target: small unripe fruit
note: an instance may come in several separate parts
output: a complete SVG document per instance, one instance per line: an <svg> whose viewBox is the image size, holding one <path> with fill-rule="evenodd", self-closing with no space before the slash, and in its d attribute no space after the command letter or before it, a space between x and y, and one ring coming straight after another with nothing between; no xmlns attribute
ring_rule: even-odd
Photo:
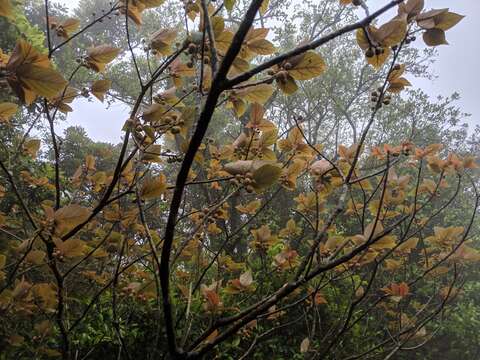
<svg viewBox="0 0 480 360"><path fill-rule="evenodd" d="M368 48L365 53L365 56L368 58L370 58L374 56L375 54L374 50L372 49L374 48Z"/></svg>

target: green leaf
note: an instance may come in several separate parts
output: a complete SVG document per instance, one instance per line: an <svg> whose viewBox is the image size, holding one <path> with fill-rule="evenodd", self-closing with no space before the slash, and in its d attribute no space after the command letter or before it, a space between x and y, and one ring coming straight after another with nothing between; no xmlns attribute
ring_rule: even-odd
<svg viewBox="0 0 480 360"><path fill-rule="evenodd" d="M283 169L277 164L273 163L271 164L267 164L263 165L253 172L253 181L252 185L257 192L260 192L265 189L276 183Z"/></svg>
<svg viewBox="0 0 480 360"><path fill-rule="evenodd" d="M233 7L235 3L235 0L225 0L224 3L226 9L230 12L233 10Z"/></svg>

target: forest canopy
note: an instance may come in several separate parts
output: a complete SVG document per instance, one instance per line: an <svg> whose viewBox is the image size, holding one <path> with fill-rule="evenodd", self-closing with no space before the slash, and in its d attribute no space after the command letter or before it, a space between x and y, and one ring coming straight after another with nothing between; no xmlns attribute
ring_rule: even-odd
<svg viewBox="0 0 480 360"><path fill-rule="evenodd" d="M436 47L447 45L448 32L465 18L453 9L431 9L432 0L386 0L373 3L365 0L286 1L270 0L81 0L69 9L49 0L0 0L0 231L0 359L340 359L477 359L480 355L479 239L478 230L480 129L469 129L457 104L459 94L431 99L422 89L412 86L413 78L433 78L431 67L437 56ZM69 117L82 104L126 105L120 144L93 141L81 126L72 126ZM103 115L94 115L96 122L110 121Z"/></svg>

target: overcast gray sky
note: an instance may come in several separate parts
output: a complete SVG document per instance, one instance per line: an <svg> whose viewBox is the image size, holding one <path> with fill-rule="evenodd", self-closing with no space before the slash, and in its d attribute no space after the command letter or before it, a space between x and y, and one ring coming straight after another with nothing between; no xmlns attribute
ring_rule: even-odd
<svg viewBox="0 0 480 360"><path fill-rule="evenodd" d="M480 42L478 38L480 34L480 21L478 17L480 13L480 0L425 0L426 8L449 8L453 11L467 16L457 26L447 32L447 39L451 45L438 47L439 57L433 68L433 73L439 77L432 81L416 79L410 79L415 87L421 87L432 97L439 95L447 96L457 91L461 97L459 105L463 111L473 115L465 121L472 127L476 124L480 124L480 93L478 89L480 85ZM80 100L74 103L74 112L69 115L67 126L80 125L84 127L89 135L95 140L116 143L120 141L122 125L128 117L128 108L120 104L116 104L107 110L104 105L97 101L91 102ZM387 0L367 0L372 11L385 4ZM58 1L73 7L79 0L71 0L69 1Z"/></svg>

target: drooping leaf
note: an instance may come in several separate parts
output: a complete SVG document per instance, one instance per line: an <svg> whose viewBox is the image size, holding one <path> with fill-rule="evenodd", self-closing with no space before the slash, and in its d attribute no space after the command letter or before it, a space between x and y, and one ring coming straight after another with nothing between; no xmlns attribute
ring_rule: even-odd
<svg viewBox="0 0 480 360"><path fill-rule="evenodd" d="M44 251L40 250L31 250L27 255L25 259L28 262L33 264L38 265L42 264L46 256L46 254Z"/></svg>
<svg viewBox="0 0 480 360"><path fill-rule="evenodd" d="M166 192L167 188L167 180L165 174L160 174L160 175L145 181L141 189L140 194L142 200L147 200L155 198L160 196Z"/></svg>
<svg viewBox="0 0 480 360"><path fill-rule="evenodd" d="M93 83L91 87L91 91L92 95L93 95L102 102L104 101L105 96L106 92L110 89L111 85L111 80L105 79L101 80L98 80Z"/></svg>
<svg viewBox="0 0 480 360"><path fill-rule="evenodd" d="M37 158L36 157L41 145L41 141L38 139L28 139L24 142L23 147L23 149L25 153L29 155L33 158Z"/></svg>
<svg viewBox="0 0 480 360"><path fill-rule="evenodd" d="M22 64L17 69L17 76L22 86L40 96L46 97L47 99L55 97L60 92L64 89L67 84L67 82L60 73L53 69L52 68L40 66L32 64Z"/></svg>
<svg viewBox="0 0 480 360"><path fill-rule="evenodd" d="M13 7L10 1L11 0L0 0L0 16L6 17L8 18L12 18L13 12Z"/></svg>
<svg viewBox="0 0 480 360"><path fill-rule="evenodd" d="M313 51L307 51L301 58L301 60L297 63L292 64L292 67L288 71L289 75L296 80L308 80L318 76L322 74L326 69L326 65L322 57L317 53Z"/></svg>
<svg viewBox="0 0 480 360"><path fill-rule="evenodd" d="M259 208L261 204L261 201L259 200L255 200L245 205L238 205L236 208L239 212L252 215L256 213L256 212Z"/></svg>
<svg viewBox="0 0 480 360"><path fill-rule="evenodd" d="M225 8L230 12L232 11L235 4L235 0L225 0L224 3Z"/></svg>
<svg viewBox="0 0 480 360"><path fill-rule="evenodd" d="M161 55L166 56L171 54L172 50L171 46L175 39L178 33L175 29L161 29L153 34L150 40L150 47L154 50L156 55Z"/></svg>
<svg viewBox="0 0 480 360"><path fill-rule="evenodd" d="M39 283L32 286L32 291L35 297L37 297L40 301L40 305L42 309L49 311L54 311L56 307L57 302L56 291L54 285L47 283Z"/></svg>
<svg viewBox="0 0 480 360"><path fill-rule="evenodd" d="M56 246L59 256L70 258L82 256L84 255L86 248L85 242L79 239L70 239L63 241L60 239L55 239L54 242Z"/></svg>
<svg viewBox="0 0 480 360"><path fill-rule="evenodd" d="M431 46L448 45L446 38L445 32L443 30L434 28L435 29L430 29L423 33L423 38L426 45Z"/></svg>
<svg viewBox="0 0 480 360"><path fill-rule="evenodd" d="M247 87L235 91L235 96L245 100L253 103L264 104L272 95L274 91L273 85L265 84L261 84L253 86Z"/></svg>
<svg viewBox="0 0 480 360"><path fill-rule="evenodd" d="M55 233L60 236L63 235L73 228L87 220L91 214L91 210L87 208L77 204L72 204L61 208L55 211L54 217L55 229Z"/></svg>
<svg viewBox="0 0 480 360"><path fill-rule="evenodd" d="M452 12L445 12L435 17L435 28L441 30L446 31L450 29L459 23L465 16Z"/></svg>
<svg viewBox="0 0 480 360"><path fill-rule="evenodd" d="M386 47L390 47L398 44L404 39L407 32L407 25L406 21L400 20L391 20L385 24L380 27L375 33L375 38L382 46Z"/></svg>
<svg viewBox="0 0 480 360"><path fill-rule="evenodd" d="M263 0L263 1L259 9L260 14L264 15L267 12L269 4L269 0Z"/></svg>
<svg viewBox="0 0 480 360"><path fill-rule="evenodd" d="M411 83L406 79L402 77L400 77L390 82L388 87L387 90L388 91L392 93L400 93L406 87L411 86Z"/></svg>
<svg viewBox="0 0 480 360"><path fill-rule="evenodd" d="M282 171L282 167L274 163L268 163L261 166L253 172L253 181L252 185L257 192L259 192L276 183L279 178Z"/></svg>
<svg viewBox="0 0 480 360"><path fill-rule="evenodd" d="M13 103L6 102L4 103L0 103L0 123L5 122L9 122L9 121L13 115L15 115L18 109L18 105Z"/></svg>

